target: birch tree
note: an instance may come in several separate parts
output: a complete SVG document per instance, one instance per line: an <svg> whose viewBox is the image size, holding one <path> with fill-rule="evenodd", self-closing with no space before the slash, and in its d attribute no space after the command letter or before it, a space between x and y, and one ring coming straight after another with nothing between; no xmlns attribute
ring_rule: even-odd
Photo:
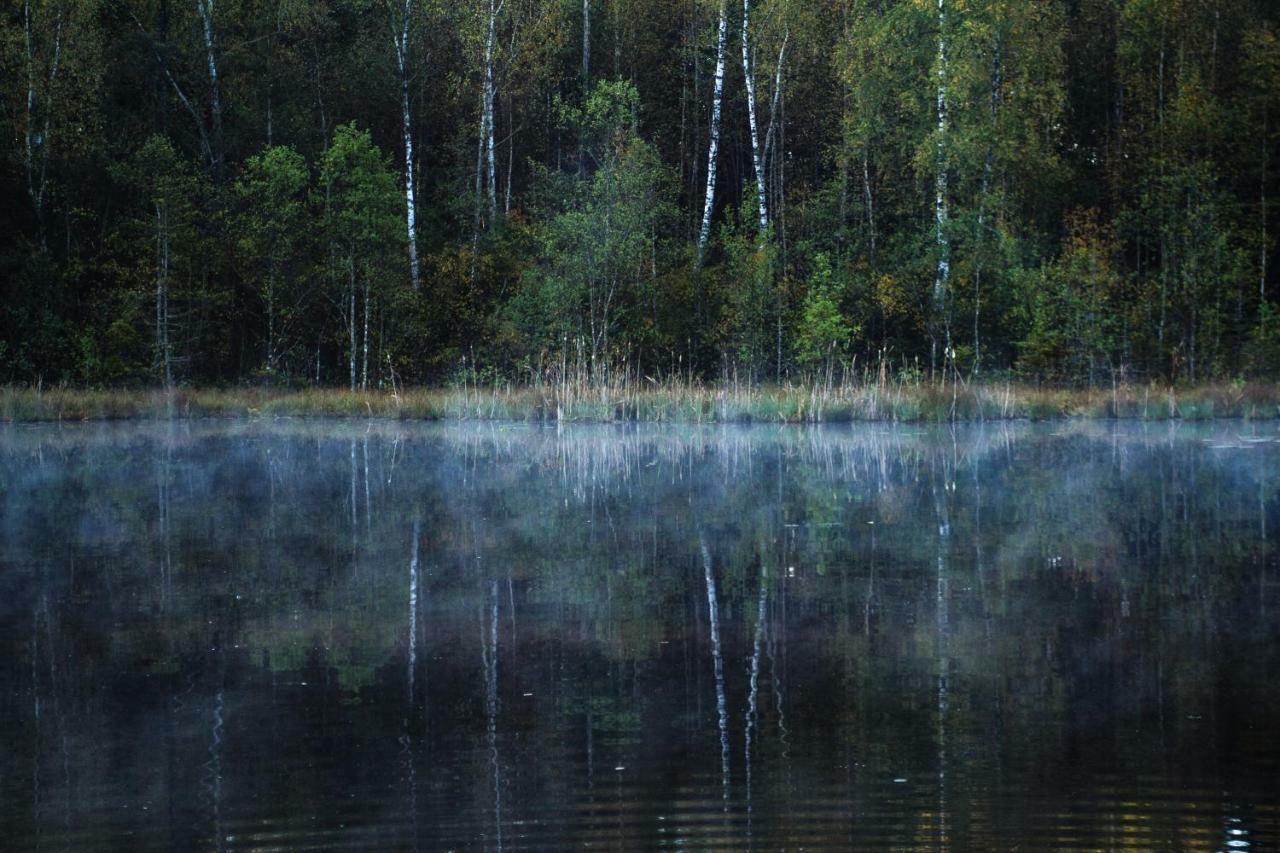
<svg viewBox="0 0 1280 853"><path fill-rule="evenodd" d="M590 0L582 0L582 45L581 68L581 79L584 93L589 85L590 75L591 26L590 15Z"/></svg>
<svg viewBox="0 0 1280 853"><path fill-rule="evenodd" d="M288 146L276 146L250 158L234 190L241 206L234 219L237 249L245 280L255 284L263 302L265 325L264 367L269 377L280 373L282 356L289 351L293 327L308 296L308 288L298 286L305 276L307 222L306 197L309 181L307 168L302 156Z"/></svg>
<svg viewBox="0 0 1280 853"><path fill-rule="evenodd" d="M212 171L215 182L220 181L222 177L224 161L223 141L223 124L221 91L216 52L214 16L214 0L195 0L196 10L199 18L209 82L210 113L212 126Z"/></svg>
<svg viewBox="0 0 1280 853"><path fill-rule="evenodd" d="M100 33L96 25L93 6L76 0L22 0L14 32L8 32L0 19L0 47L7 41L15 48L13 54L0 53L0 62L12 75L12 102L5 106L13 120L13 138L18 142L22 184L39 229L38 240L42 250L47 247L46 238L57 163L86 158L99 139L94 136L99 118L97 99L101 78Z"/></svg>
<svg viewBox="0 0 1280 853"><path fill-rule="evenodd" d="M23 29L27 86L25 99L24 160L27 192L38 220L42 220L45 205L48 170L48 148L53 102L53 94L61 63L65 13L61 6L43 10L51 13L52 23L44 50L41 49L31 0L23 0Z"/></svg>
<svg viewBox="0 0 1280 853"><path fill-rule="evenodd" d="M321 180L325 197L324 225L330 248L331 280L341 283L332 296L345 322L349 388L368 388L370 359L370 318L376 307L375 298L389 299L391 283L397 279L388 260L403 250L398 188L388 160L373 143L370 134L351 123L336 128L332 144L321 160Z"/></svg>
<svg viewBox="0 0 1280 853"><path fill-rule="evenodd" d="M413 0L388 1L388 5L400 94L401 121L404 151L404 169L406 234L410 268L410 278L413 289L418 290L420 283L420 269L417 249L414 156L411 110L409 57Z"/></svg>
<svg viewBox="0 0 1280 853"><path fill-rule="evenodd" d="M484 49L484 76L482 98L481 134L485 151L487 198L489 221L491 226L496 219L497 209L497 193L495 127L494 107L496 94L495 67L495 58L494 54L498 19L507 0L487 0L488 11Z"/></svg>
<svg viewBox="0 0 1280 853"><path fill-rule="evenodd" d="M721 0L719 7L719 15L717 33L717 59L713 86L711 118L710 122L706 186L701 225L698 237L696 261L698 267L702 266L706 248L710 235L714 205L721 125L722 102L725 72L725 56L728 22L727 0Z"/></svg>
<svg viewBox="0 0 1280 853"><path fill-rule="evenodd" d="M951 272L951 247L948 232L948 198L949 186L947 90L948 82L947 26L945 0L937 0L936 120L935 204L934 211L937 260L933 297L934 323L942 323L944 332L944 360L950 357L951 350L949 308L947 303ZM931 334L931 367L936 365L937 331Z"/></svg>
<svg viewBox="0 0 1280 853"><path fill-rule="evenodd" d="M768 228L769 221L764 167L756 114L756 92L752 64L750 42L750 0L743 0L742 29L741 36L742 62L747 101L753 166L756 183L758 207L758 224L761 240L763 240ZM775 86L775 92L780 91L780 84ZM782 67L779 61L779 73Z"/></svg>
<svg viewBox="0 0 1280 853"><path fill-rule="evenodd" d="M189 166L165 137L151 136L127 164L118 171L118 178L136 199L136 207L126 230L125 252L142 256L140 267L147 270L151 290L152 374L167 389L175 384L180 366L188 361L183 339L191 321L193 283L201 278L202 246L195 226L198 218L196 203L203 189Z"/></svg>

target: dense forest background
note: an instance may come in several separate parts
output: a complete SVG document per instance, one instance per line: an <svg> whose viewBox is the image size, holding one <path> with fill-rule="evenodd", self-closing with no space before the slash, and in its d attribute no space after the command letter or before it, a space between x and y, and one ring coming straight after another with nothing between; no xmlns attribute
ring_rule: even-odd
<svg viewBox="0 0 1280 853"><path fill-rule="evenodd" d="M1280 322L1269 206L1280 193L1280 7L1267 0L214 0L6 0L0 27L0 120L5 146L0 188L0 381L104 385L270 383L382 386L392 382L525 381L572 363L595 377L624 366L643 375L774 381L821 369L935 373L1077 383L1156 379L1184 382L1280 373Z"/></svg>

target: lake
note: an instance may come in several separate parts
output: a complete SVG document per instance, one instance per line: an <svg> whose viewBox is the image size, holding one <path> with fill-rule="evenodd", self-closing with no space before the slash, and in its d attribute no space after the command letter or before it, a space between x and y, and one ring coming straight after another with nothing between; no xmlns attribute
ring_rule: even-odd
<svg viewBox="0 0 1280 853"><path fill-rule="evenodd" d="M523 849L1262 850L1280 847L1280 428L1276 423L987 425L961 428L444 425L280 420L276 421L0 426L0 837L21 850L518 850Z"/></svg>

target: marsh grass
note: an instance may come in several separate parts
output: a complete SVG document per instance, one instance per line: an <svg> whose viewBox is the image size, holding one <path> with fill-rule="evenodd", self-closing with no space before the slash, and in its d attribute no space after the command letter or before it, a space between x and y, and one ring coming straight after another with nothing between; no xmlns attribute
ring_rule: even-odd
<svg viewBox="0 0 1280 853"><path fill-rule="evenodd" d="M1203 420L1213 418L1280 418L1280 385L1269 383L1229 383L1182 388L1160 385L1126 385L1103 389L1061 389L1009 383L974 384L884 380L800 382L766 385L675 379L658 381L642 376L619 374L592 381L584 376L556 377L519 385L457 385L452 387L359 391L332 389L275 390L260 388L145 390L105 390L0 386L0 419L7 421L66 421L183 418L331 417L391 419L721 423L829 423L859 421L934 422L1027 419L1094 418Z"/></svg>

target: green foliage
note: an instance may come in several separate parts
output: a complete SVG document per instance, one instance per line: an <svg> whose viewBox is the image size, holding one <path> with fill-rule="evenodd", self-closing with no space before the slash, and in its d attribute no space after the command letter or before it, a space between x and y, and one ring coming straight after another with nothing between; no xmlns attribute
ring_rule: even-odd
<svg viewBox="0 0 1280 853"><path fill-rule="evenodd" d="M668 212L666 196L668 177L655 149L637 135L635 112L639 97L629 83L604 81L596 85L582 111L564 109L564 116L573 120L593 163L592 171L577 176L547 172L543 174L544 192L549 201L546 224L536 232L538 265L528 272L507 314L530 353L573 343L585 349L594 365L611 356L622 333L640 334L656 303L655 280L660 228Z"/></svg>
<svg viewBox="0 0 1280 853"><path fill-rule="evenodd" d="M586 77L582 74L580 4L541 0L500 3L491 41L485 4L413 3L408 28L407 129L396 49L400 6L349 0L218 5L212 24L216 86L197 5L31 0L0 11L0 196L11 202L0 210L0 381L125 385L163 382L163 348L178 382L442 382L459 370L493 379L535 376L557 353L638 367L650 378L781 380L836 357L936 380L941 330L947 330L955 367L968 374L1102 385L1121 379L1185 382L1280 372L1273 354L1280 166L1280 11L1272 4L1166 0L948 0L942 21L936 3L917 0L756 0L749 32L770 227L758 235L753 147L746 120L737 13L733 11L709 251L694 265L705 194L717 4L682 0L621 0L594 14ZM409 282L405 132L413 148L418 287ZM942 185L950 274L943 302L933 299L940 248L934 205ZM483 122L485 79L493 83L493 126ZM163 271L168 313L157 320L157 285ZM946 124L938 123L938 84L945 79Z"/></svg>
<svg viewBox="0 0 1280 853"><path fill-rule="evenodd" d="M1083 211L1071 216L1071 231L1058 258L1038 271L1027 271L1020 276L1020 286L1024 294L1023 324L1027 331L1020 345L1019 368L1037 379L1095 384L1121 357L1126 295L1114 267L1117 246L1110 230L1098 224L1095 211Z"/></svg>
<svg viewBox="0 0 1280 853"><path fill-rule="evenodd" d="M804 304L802 324L797 337L797 360L801 366L810 369L838 360L844 353L855 331L854 327L841 313L829 256L819 253L815 258L815 267L808 283L808 291Z"/></svg>
<svg viewBox="0 0 1280 853"><path fill-rule="evenodd" d="M117 266L112 271L130 285L115 304L118 312L104 337L102 350L92 360L100 377L163 379L165 356L158 341L162 332L168 337L173 371L178 379L192 374L200 358L211 352L207 337L218 330L205 321L221 306L221 294L211 288L205 274L207 242L201 200L209 189L190 161L178 152L169 138L153 134L131 158L113 171L128 200L128 215L120 219L110 241ZM122 368L129 363L140 366L139 376L131 376ZM165 310L163 317L156 314L162 287ZM145 368L138 363L145 351Z"/></svg>
<svg viewBox="0 0 1280 853"><path fill-rule="evenodd" d="M1280 368L1280 310L1268 303L1264 303L1259 321L1250 334L1245 353L1245 363L1247 371L1253 375L1263 377L1273 377Z"/></svg>
<svg viewBox="0 0 1280 853"><path fill-rule="evenodd" d="M306 264L310 257L308 194L310 182L307 166L302 156L288 146L274 146L249 159L235 189L240 208L233 224L243 279L256 286L263 303L264 347L264 366L269 375L279 371L281 355L290 351L294 324L304 316L312 295L306 284L308 278Z"/></svg>

